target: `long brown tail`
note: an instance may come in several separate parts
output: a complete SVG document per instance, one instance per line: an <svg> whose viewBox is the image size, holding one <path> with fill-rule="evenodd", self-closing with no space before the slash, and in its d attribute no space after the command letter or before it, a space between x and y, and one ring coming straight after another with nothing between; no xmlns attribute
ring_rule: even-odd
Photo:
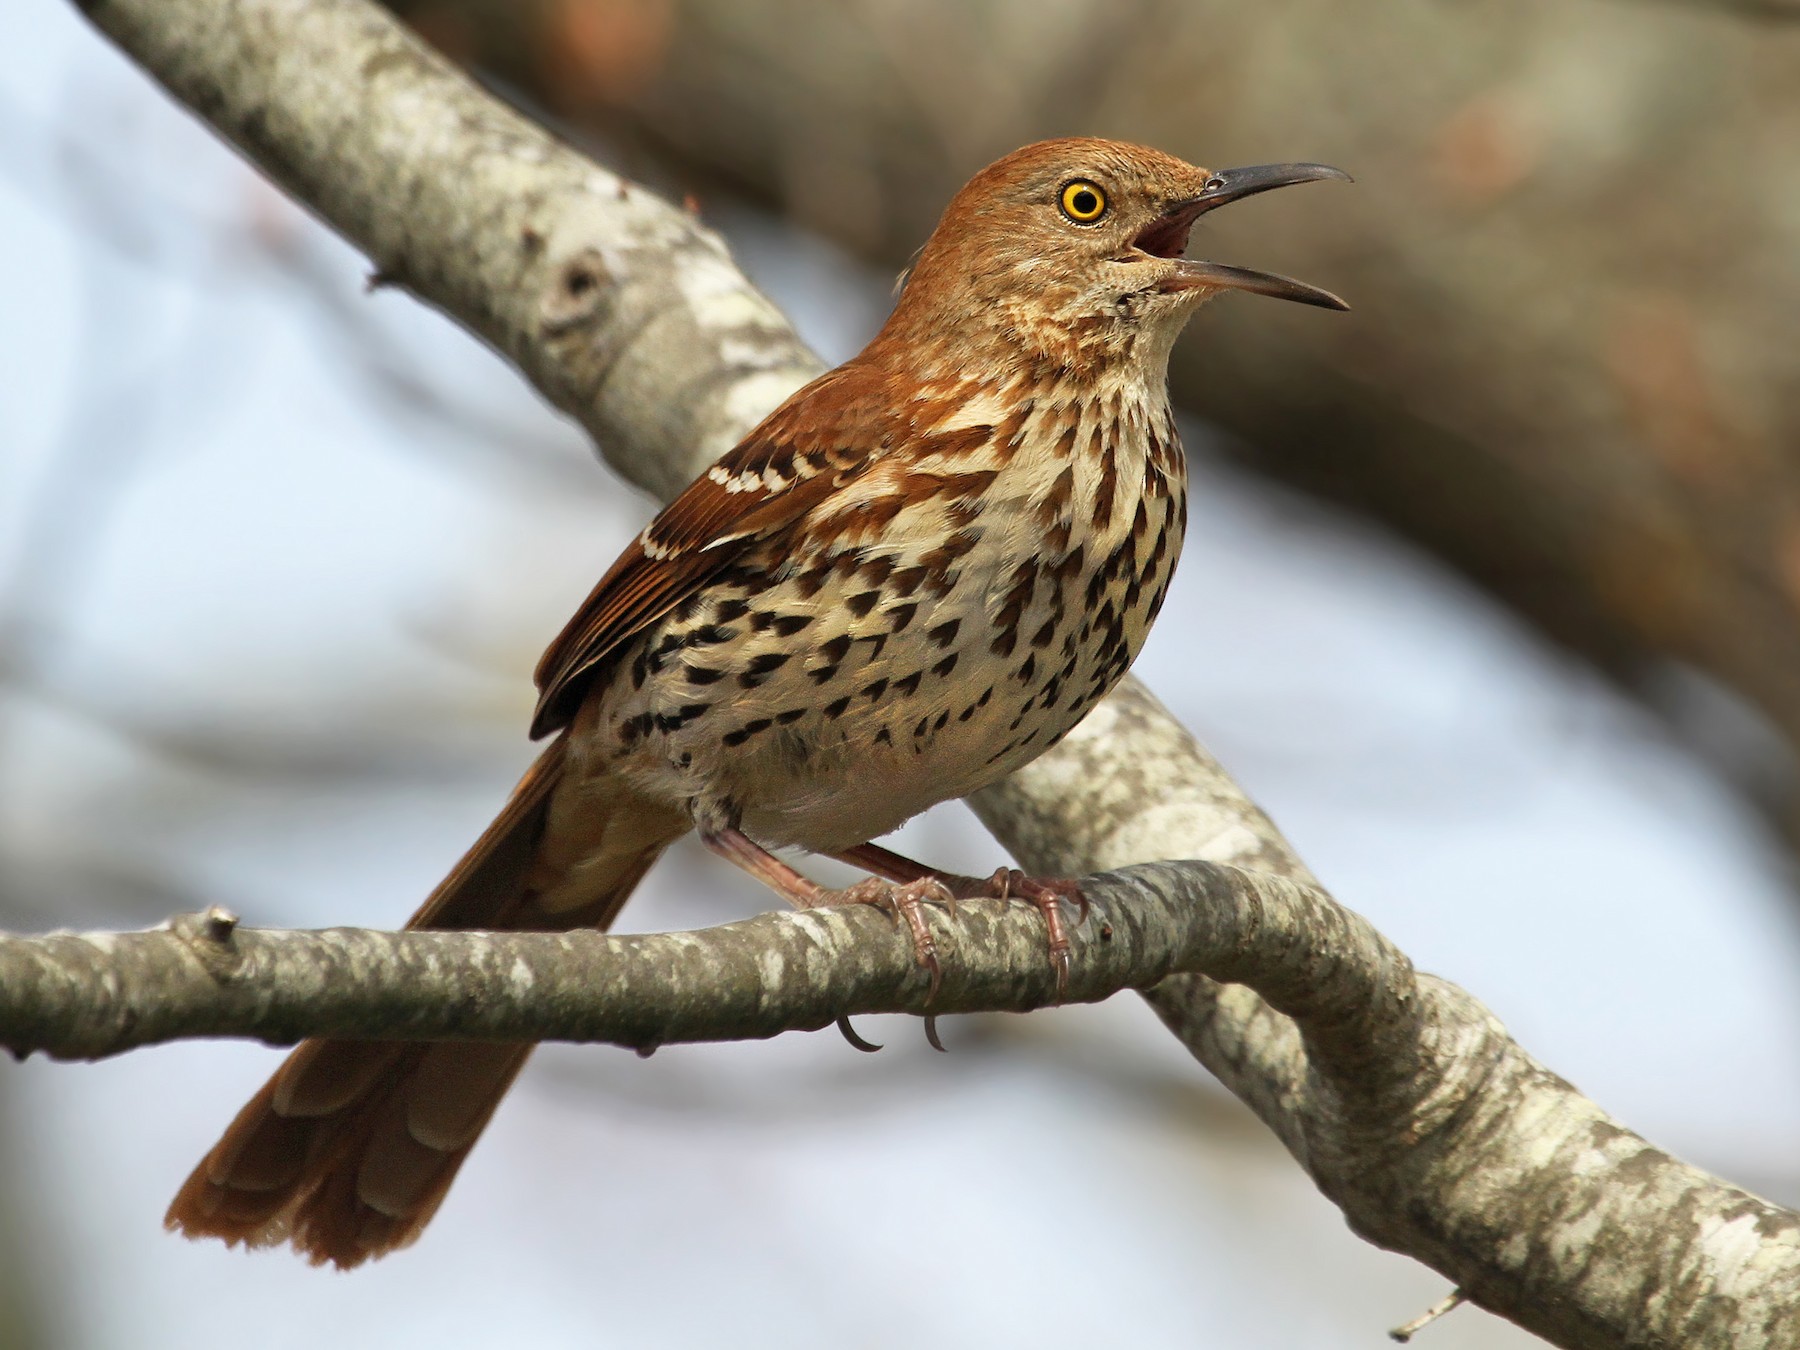
<svg viewBox="0 0 1800 1350"><path fill-rule="evenodd" d="M244 1108L176 1195L164 1222L184 1234L258 1246L288 1242L314 1262L348 1268L414 1241L437 1209L461 1164L533 1048L527 1044L303 1041ZM559 737L529 770L500 815L407 924L412 928L560 929L608 926L650 865L684 826L623 792L555 791L564 779L566 738Z"/></svg>

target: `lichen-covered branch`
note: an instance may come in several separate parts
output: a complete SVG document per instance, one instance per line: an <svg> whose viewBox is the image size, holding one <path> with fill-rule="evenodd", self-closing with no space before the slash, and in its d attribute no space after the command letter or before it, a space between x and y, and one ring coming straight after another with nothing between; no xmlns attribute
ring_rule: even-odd
<svg viewBox="0 0 1800 1350"><path fill-rule="evenodd" d="M850 1013L1027 1011L1057 997L1041 922L1028 907L974 899L943 921L944 977L935 1000L907 936L884 914L866 905L775 913L703 931L637 935L358 930L278 931L239 927L223 910L182 917L152 931L0 937L0 1045L14 1053L92 1059L178 1038L232 1035L288 1044L304 1037L596 1041L642 1049L670 1043L755 1038L820 1027ZM1271 876L1208 863L1152 863L1091 879L1089 919L1078 926L1066 999L1091 1002L1190 969L1252 974L1302 1014L1326 1008L1359 1023L1390 1016L1405 987L1379 978L1390 963L1406 964L1374 930L1317 891Z"/></svg>
<svg viewBox="0 0 1800 1350"><path fill-rule="evenodd" d="M1129 682L1058 748L974 803L997 836L1034 870L1080 874L1166 857L1242 865L1248 874L1196 862L1139 867L1094 883L1101 915L1083 931L1071 993L1080 998L1184 968L1146 993L1168 1026L1270 1125L1360 1234L1433 1265L1484 1305L1565 1346L1779 1347L1800 1342L1800 1219L1652 1149L1534 1061L1461 989L1414 972L1400 952L1322 894L1271 824L1142 687ZM378 272L482 335L594 434L609 460L632 480L666 496L817 367L772 308L736 273L718 242L681 214L610 176L462 79L366 0L104 0L86 12L159 80L373 259ZM924 983L878 915L832 913L764 918L710 933L615 939L585 936L172 934L26 939L5 949L28 973L0 970L8 1038L52 1007L73 1017L59 1051L92 1054L144 1036L147 1019L282 1038L313 1030L422 1036L398 994L408 978L441 977L455 998L436 1012L445 1035L592 1036L643 1045L656 1038L768 1034L858 1008L920 1009ZM1038 930L972 903L947 970L940 1010L1032 1006L1050 995ZM168 970L134 986L126 967L158 959Z"/></svg>

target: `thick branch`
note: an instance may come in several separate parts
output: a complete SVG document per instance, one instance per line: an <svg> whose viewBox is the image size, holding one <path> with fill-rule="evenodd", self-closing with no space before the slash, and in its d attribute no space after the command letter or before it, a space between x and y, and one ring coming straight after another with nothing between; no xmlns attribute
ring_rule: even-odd
<svg viewBox="0 0 1800 1350"><path fill-rule="evenodd" d="M1303 885L1308 875L1267 820L1140 686L1128 684L1058 748L975 803L986 822L1034 870L1080 873L1166 856L1245 864L1254 878L1196 864L1150 866L1096 885L1115 938L1085 929L1074 987L1083 997L1181 965L1209 972L1164 980L1147 995L1168 1025L1271 1125L1361 1234L1434 1265L1491 1308L1567 1346L1791 1345L1800 1271L1795 1217L1654 1151L1533 1061L1460 989L1421 975L1359 919ZM91 7L92 18L184 101L377 261L378 269L489 340L595 434L613 464L665 496L815 367L770 306L733 270L718 242L676 212L623 185L472 87L363 0L114 0ZM485 1022L580 988L576 963L601 986L565 1006L570 1029L603 1035L598 999L618 997L610 1039L769 1032L854 1008L918 1008L922 982L875 916L836 914L762 919L707 934L623 939L241 934L208 966L205 939L174 936L42 939L11 952L81 958L89 983L60 996L102 1008L96 1031L70 1032L70 1053L117 1045L126 952L178 951L186 987L263 1011L283 997L259 970L312 943L338 963L299 962L319 999L334 989L352 948L382 972L447 971L454 943L481 957L456 975L447 1032L544 1036L556 1021ZM947 974L941 1009L1032 1005L1049 994L1035 927L995 923L996 908L972 905ZM423 1034L385 985L364 987L372 1020L302 1022L304 998L239 1029L289 1038L304 1029Z"/></svg>

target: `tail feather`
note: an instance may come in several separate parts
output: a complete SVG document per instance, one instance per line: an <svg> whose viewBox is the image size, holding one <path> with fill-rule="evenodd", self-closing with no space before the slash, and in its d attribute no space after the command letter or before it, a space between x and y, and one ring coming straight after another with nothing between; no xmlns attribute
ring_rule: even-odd
<svg viewBox="0 0 1800 1350"><path fill-rule="evenodd" d="M464 1160L532 1050L531 1045L466 1042L417 1043L338 1040L302 1042L242 1111L176 1195L164 1223L186 1235L262 1247L288 1242L314 1262L348 1268L414 1241L434 1214ZM606 928L664 846L681 831L651 811L643 821L607 820L633 810L628 795L609 801L586 794L571 810L588 820L596 838L611 833L642 845L607 855L581 877L579 904L559 895L553 913L533 904L541 889L566 869L548 864L540 847L564 766L564 739L558 738L526 774L502 813L409 921L411 928Z"/></svg>

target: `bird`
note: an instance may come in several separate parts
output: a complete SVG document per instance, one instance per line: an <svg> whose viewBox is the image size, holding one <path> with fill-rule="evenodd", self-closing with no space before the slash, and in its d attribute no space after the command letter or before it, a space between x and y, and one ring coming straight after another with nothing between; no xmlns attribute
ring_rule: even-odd
<svg viewBox="0 0 1800 1350"><path fill-rule="evenodd" d="M662 851L688 832L795 904L879 903L901 920L935 992L940 960L925 909L981 894L1027 900L1042 916L1060 990L1071 948L1062 908L1083 903L1077 883L1000 868L988 879L946 875L873 843L918 812L1001 779L1053 746L1122 678L1166 599L1186 523L1185 460L1167 395L1168 354L1185 323L1209 297L1238 290L1341 311L1339 297L1293 278L1184 257L1194 222L1213 209L1274 188L1350 176L1324 164L1290 163L1211 171L1148 147L1080 136L1030 144L985 167L954 195L902 282L889 318L860 354L801 388L663 509L613 564L539 662L532 738L552 737L490 826L408 922L411 929L604 930ZM530 1044L304 1040L243 1109L178 1192L165 1221L176 1232L254 1246L287 1243L313 1262L347 1269L416 1240L531 1050ZM774 851L795 848L855 863L871 877L839 891L816 884Z"/></svg>

